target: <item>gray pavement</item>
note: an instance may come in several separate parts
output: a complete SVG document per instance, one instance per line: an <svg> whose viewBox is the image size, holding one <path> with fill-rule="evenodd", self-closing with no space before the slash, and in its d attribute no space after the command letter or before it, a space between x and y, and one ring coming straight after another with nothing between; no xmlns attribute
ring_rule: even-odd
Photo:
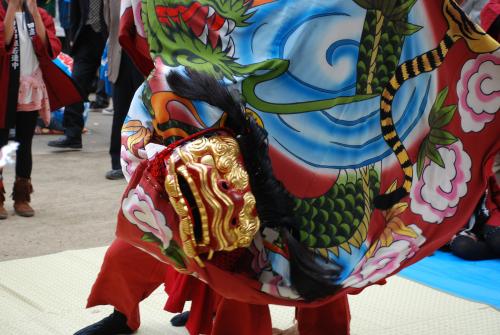
<svg viewBox="0 0 500 335"><path fill-rule="evenodd" d="M78 249L108 245L113 240L117 214L121 195L126 185L125 181L109 181L103 176L110 168L110 158L108 152L112 116L104 115L99 112L91 112L86 126L90 131L83 136L83 151L69 151L48 147L47 142L58 137L58 135L35 135L33 143L33 165L32 182L35 191L32 195L32 205L37 213L31 218L23 218L14 214L10 197L15 173L14 166L9 166L4 169L4 181L7 199L5 205L9 213L8 219L0 221L0 261L44 255L70 249Z"/></svg>

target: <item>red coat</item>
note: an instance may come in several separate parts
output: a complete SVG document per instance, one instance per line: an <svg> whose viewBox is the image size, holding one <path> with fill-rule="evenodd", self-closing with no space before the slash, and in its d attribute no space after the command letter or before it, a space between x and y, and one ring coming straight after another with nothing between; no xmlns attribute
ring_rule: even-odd
<svg viewBox="0 0 500 335"><path fill-rule="evenodd" d="M61 44L55 33L55 26L52 18L45 10L38 8L45 26L49 47L46 47L39 36L37 35L32 38L33 47L37 56L47 90L51 109L55 110L60 108L83 100L82 95L71 78L55 65L52 61L61 51ZM0 5L0 103L0 129L5 127L5 121L8 89L10 80L10 57L12 50L12 45L6 47L4 37L4 26L3 22L6 10Z"/></svg>

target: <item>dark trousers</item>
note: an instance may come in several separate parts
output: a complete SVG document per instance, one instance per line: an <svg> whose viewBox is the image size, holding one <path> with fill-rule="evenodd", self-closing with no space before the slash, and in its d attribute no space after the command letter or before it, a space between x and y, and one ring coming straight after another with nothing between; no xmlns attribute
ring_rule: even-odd
<svg viewBox="0 0 500 335"><path fill-rule="evenodd" d="M118 77L113 87L113 94L112 96L114 112L111 133L110 147L109 151L111 158L112 169L121 169L120 159L121 139L121 130L135 92L145 79L137 69L125 52L122 52Z"/></svg>
<svg viewBox="0 0 500 335"><path fill-rule="evenodd" d="M30 178L32 170L32 142L35 130L35 128L38 116L38 111L33 111L31 112L16 112L16 134L15 141L19 143L16 155L16 175L25 178ZM0 147L2 147L8 143L9 129L0 129Z"/></svg>
<svg viewBox="0 0 500 335"><path fill-rule="evenodd" d="M108 105L108 96L106 92L104 80L98 79L97 84L96 90L95 95L96 93L96 97L95 101L103 104Z"/></svg>
<svg viewBox="0 0 500 335"><path fill-rule="evenodd" d="M89 25L83 27L81 32L72 50L73 62L73 68L72 77L79 86L84 96L87 97L90 92L93 81L101 62L101 57L104 49L106 36L102 33L95 33ZM83 113L84 111L84 104L81 102L65 107L63 122L66 136L76 140L81 141L81 136L84 125Z"/></svg>

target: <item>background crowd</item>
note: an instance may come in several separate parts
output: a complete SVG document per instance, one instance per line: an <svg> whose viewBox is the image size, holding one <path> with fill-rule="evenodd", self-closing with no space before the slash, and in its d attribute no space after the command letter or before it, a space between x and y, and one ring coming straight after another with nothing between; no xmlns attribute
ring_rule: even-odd
<svg viewBox="0 0 500 335"><path fill-rule="evenodd" d="M0 47L1 76L3 80L0 89L0 146L4 146L10 139L19 143L16 159L16 178L13 190L14 207L16 214L27 217L36 214L30 203L30 194L34 191L31 180L32 160L31 146L34 134L62 134L63 136L48 143L51 147L75 150L82 149L82 134L86 132L85 123L89 111L97 111L112 115L113 119L110 135L109 153L111 160L110 170L105 173L106 179L115 180L123 178L120 163L120 131L134 92L144 79L127 55L122 50L118 41L118 34L120 14L120 1L106 0L2 0L0 4ZM0 219L8 218L4 207L5 189L0 174Z"/></svg>

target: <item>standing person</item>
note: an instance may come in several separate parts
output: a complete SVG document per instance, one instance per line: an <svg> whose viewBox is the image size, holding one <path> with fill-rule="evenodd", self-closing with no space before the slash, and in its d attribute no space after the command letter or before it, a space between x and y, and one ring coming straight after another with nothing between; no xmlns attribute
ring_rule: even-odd
<svg viewBox="0 0 500 335"><path fill-rule="evenodd" d="M74 0L71 4L71 23L70 32L71 54L74 59L72 78L77 82L86 98L90 92L92 82L100 65L101 57L105 44L107 32L103 14L103 0ZM49 142L48 145L52 147L78 149L82 149L82 132L84 125L84 120L83 116L84 108L83 101L66 107L64 115L63 124L65 128L65 135L59 139Z"/></svg>
<svg viewBox="0 0 500 335"><path fill-rule="evenodd" d="M64 31L64 38L61 38L62 46L62 52L69 54L70 52L70 28L71 24L70 17L70 12L71 0L58 0L57 4L59 15L59 20L60 24Z"/></svg>
<svg viewBox="0 0 500 335"><path fill-rule="evenodd" d="M123 179L124 177L121 167L120 159L121 139L121 129L135 92L144 80L144 76L139 72L127 54L123 52L118 40L120 21L120 1L104 0L104 16L109 29L108 50L108 79L113 85L113 89L112 98L114 111L111 131L110 146L109 151L111 158L111 169L105 175L106 178L112 180Z"/></svg>
<svg viewBox="0 0 500 335"><path fill-rule="evenodd" d="M0 83L0 147L8 143L9 128L16 128L16 140L19 144L16 159L16 177L13 191L14 207L16 213L21 216L29 217L34 215L34 211L30 204L30 194L34 191L31 183L32 161L32 141L38 115L48 124L50 119L50 110L81 100L81 96L69 77L64 74L51 60L57 56L60 51L61 45L55 34L55 27L52 19L46 11L38 8L36 0L12 0L1 2L0 9L0 75L2 79ZM8 216L4 206L5 197L2 177L0 174L0 218L4 219Z"/></svg>

